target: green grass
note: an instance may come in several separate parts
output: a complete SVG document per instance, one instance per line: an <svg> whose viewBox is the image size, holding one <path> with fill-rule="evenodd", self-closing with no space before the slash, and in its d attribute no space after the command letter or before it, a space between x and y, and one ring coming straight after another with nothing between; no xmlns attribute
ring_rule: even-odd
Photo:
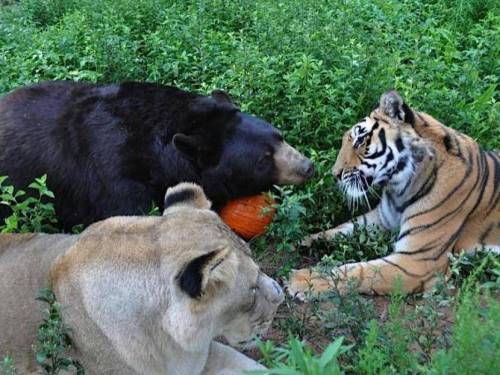
<svg viewBox="0 0 500 375"><path fill-rule="evenodd" d="M2 1L0 6L0 94L19 86L49 79L66 79L108 82L127 80L154 81L204 93L216 88L227 90L245 111L261 116L281 129L289 142L311 157L317 168L317 176L305 186L283 189L277 192L281 197L280 210L267 236L254 241L255 255L270 274L281 278L293 267L315 263L322 258L324 265L382 255L389 250L390 235L367 233L361 227L352 237L341 237L307 252L298 253L295 249L305 234L332 227L347 220L351 215L330 173L344 131L369 113L383 91L397 88L413 107L431 114L444 123L468 134L488 149L500 149L500 107L498 103L500 67L500 3L496 0L294 0L283 1L247 0L36 0ZM300 307L288 300L276 324L286 337L288 331L314 344L314 353L292 339L288 345L314 366L321 360L313 355L322 351L340 335L345 337L344 344L353 347L338 358L344 372L365 374L412 373L486 373L492 368L498 341L493 324L498 324L498 298L475 290L457 302L456 290L462 290L467 274L481 282L482 290L499 291L499 257L456 259L452 268L453 282L445 284L442 289L415 299L404 297L404 315L393 296L393 310L384 312L388 326L369 322L381 320L379 301L352 293L345 297L329 296L327 301ZM1 227L5 232L29 229L29 208L22 206L25 198L3 189L4 199L18 199L16 218L22 219ZM51 224L50 207L41 205L34 203L42 220L33 224L34 231ZM455 331L441 323L447 319L444 309L456 317ZM283 360L290 365L293 358L285 350ZM406 329L412 335L409 342L402 336ZM474 368L481 358L485 364ZM416 317L412 322L405 314Z"/></svg>

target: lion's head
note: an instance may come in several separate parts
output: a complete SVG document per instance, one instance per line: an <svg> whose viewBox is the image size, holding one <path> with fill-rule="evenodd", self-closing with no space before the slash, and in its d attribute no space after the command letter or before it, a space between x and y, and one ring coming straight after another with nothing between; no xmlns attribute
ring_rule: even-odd
<svg viewBox="0 0 500 375"><path fill-rule="evenodd" d="M268 328L278 306L283 300L283 292L277 283L262 272L252 259L249 246L233 233L210 208L210 203L197 185L184 183L168 190L165 201L165 210L162 217L116 217L94 224L81 234L77 242L57 260L51 272L51 283L58 299L70 305L64 311L64 318L78 335L90 322L96 325L113 344L122 357L127 359L140 355L138 347L148 346L147 353L152 356L151 339L155 347L176 346L190 352L205 350L214 337L222 335L233 345L240 346L246 344L256 335ZM79 337L80 347L102 344L86 337ZM82 300L83 307L72 308L72 299L76 305Z"/></svg>

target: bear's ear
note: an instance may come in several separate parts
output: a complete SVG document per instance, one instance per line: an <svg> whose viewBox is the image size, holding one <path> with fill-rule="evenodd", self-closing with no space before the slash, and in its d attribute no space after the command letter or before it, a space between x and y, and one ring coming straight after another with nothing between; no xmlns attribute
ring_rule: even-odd
<svg viewBox="0 0 500 375"><path fill-rule="evenodd" d="M237 270L237 258L231 248L226 246L221 247L203 255L197 257L189 261L182 270L176 277L179 286L181 290L192 298L199 298L203 296L212 285L218 285L216 289L220 289L220 284L229 284L234 283Z"/></svg>
<svg viewBox="0 0 500 375"><path fill-rule="evenodd" d="M164 205L164 215L169 212L167 211L173 207L186 206L202 209L210 209L211 203L206 197L203 190L199 185L192 183L186 183L188 182L178 184L168 189L165 196Z"/></svg>
<svg viewBox="0 0 500 375"><path fill-rule="evenodd" d="M237 109L237 107L229 95L229 94L222 90L213 90L211 93L211 97L215 99L216 102L220 104L224 104L236 109Z"/></svg>
<svg viewBox="0 0 500 375"><path fill-rule="evenodd" d="M206 139L209 137L205 137L203 142L200 134L190 135L186 135L182 133L178 133L173 136L172 142L175 149L181 153L184 157L192 162L197 167L202 169L212 165L216 164L219 156L211 139Z"/></svg>
<svg viewBox="0 0 500 375"><path fill-rule="evenodd" d="M202 96L195 99L191 104L190 109L195 116L202 120L206 121L208 117L214 116L218 117L228 115L232 115L239 110L233 102L228 94L221 90L213 90L210 96Z"/></svg>
<svg viewBox="0 0 500 375"><path fill-rule="evenodd" d="M192 161L196 161L198 159L199 149L199 143L195 137L184 135L186 134L178 133L173 136L172 142L176 150L183 154L186 158Z"/></svg>
<svg viewBox="0 0 500 375"><path fill-rule="evenodd" d="M391 90L383 94L380 99L379 105L379 109L387 116L397 121L414 125L414 118L412 110L409 107L404 101L401 95L395 90Z"/></svg>

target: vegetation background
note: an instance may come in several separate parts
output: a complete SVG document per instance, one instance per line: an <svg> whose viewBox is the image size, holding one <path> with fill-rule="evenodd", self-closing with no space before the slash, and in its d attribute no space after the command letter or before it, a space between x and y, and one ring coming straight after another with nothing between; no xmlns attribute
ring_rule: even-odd
<svg viewBox="0 0 500 375"><path fill-rule="evenodd" d="M262 117L280 128L289 142L311 157L317 167L317 177L305 187L281 189L275 192L281 197L279 214L267 236L253 242L257 256L268 271L278 277L285 276L289 269L322 259L328 264L373 257L389 252L390 236L360 229L354 236L319 245L312 251L293 251L304 234L331 227L348 219L351 215L330 173L343 133L373 108L382 92L391 88L397 88L412 107L430 113L445 124L468 134L488 149L500 149L500 111L497 88L500 72L500 3L496 0L231 0L2 0L0 4L0 94L19 86L44 80L63 79L109 82L128 80L153 81L203 93L218 88L228 91L244 110ZM336 297L299 307L288 301L271 337L277 342L286 341L287 332L313 343L314 352L308 352L303 343L292 341L289 348L276 355L272 344L263 345L263 358L273 365L286 362L288 370L311 374L346 372L357 373L485 373L499 367L500 334L490 337L499 323L497 294L500 274L498 257L455 260L455 271L477 267L466 287L461 277L419 300L411 300L396 293L391 301L371 299L353 294L345 298ZM331 349L323 363L340 363L341 367L313 367L321 360L313 354L324 349L342 333L346 339ZM473 344L456 347L451 342L471 336ZM333 304L336 316L324 315L324 303ZM424 305L426 313L411 324L409 316L422 310ZM454 333L449 327L455 316L462 323ZM450 289L461 288L461 293L449 293ZM481 306L494 306L485 310L473 310ZM385 325L369 324L372 318ZM473 367L482 360L484 367Z"/></svg>

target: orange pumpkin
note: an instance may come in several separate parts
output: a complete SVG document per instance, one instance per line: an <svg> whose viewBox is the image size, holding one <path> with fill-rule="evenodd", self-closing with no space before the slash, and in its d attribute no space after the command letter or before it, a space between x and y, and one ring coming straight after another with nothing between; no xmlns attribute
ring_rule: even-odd
<svg viewBox="0 0 500 375"><path fill-rule="evenodd" d="M264 233L273 219L275 212L275 201L269 194L263 193L263 194L235 199L227 203L220 212L220 216L227 225L240 236L248 240Z"/></svg>

